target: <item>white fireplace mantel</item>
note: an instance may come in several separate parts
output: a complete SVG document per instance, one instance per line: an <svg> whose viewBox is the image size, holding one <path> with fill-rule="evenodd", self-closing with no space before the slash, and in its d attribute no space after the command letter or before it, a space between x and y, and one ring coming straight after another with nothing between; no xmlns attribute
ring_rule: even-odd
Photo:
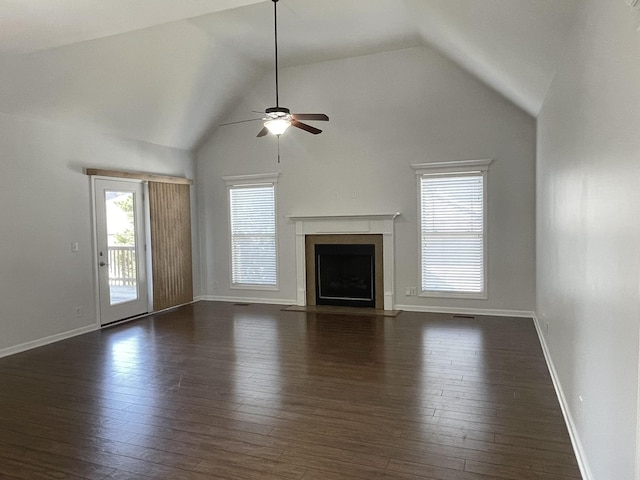
<svg viewBox="0 0 640 480"><path fill-rule="evenodd" d="M288 218L295 223L296 241L296 268L297 302L298 306L305 306L307 301L306 286L305 235L330 234L381 234L383 238L383 272L384 294L384 310L394 310L394 220L400 213L390 213L388 214L325 215L289 215Z"/></svg>

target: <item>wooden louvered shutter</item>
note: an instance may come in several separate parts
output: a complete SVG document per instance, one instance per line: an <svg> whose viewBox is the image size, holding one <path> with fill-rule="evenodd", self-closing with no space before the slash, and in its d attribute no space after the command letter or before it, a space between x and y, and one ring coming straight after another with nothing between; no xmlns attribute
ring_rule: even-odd
<svg viewBox="0 0 640 480"><path fill-rule="evenodd" d="M153 298L153 309L156 311L193 301L193 291L191 237L190 186L182 184L164 183L149 181L149 198L152 262Z"/></svg>

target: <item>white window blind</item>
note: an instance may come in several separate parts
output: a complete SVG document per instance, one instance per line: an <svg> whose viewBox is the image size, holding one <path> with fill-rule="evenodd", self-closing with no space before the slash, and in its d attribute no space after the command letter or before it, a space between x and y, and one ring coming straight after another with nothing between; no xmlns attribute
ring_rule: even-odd
<svg viewBox="0 0 640 480"><path fill-rule="evenodd" d="M275 185L271 184L233 186L229 187L231 235L232 285L262 286L277 286L276 231L275 200Z"/></svg>
<svg viewBox="0 0 640 480"><path fill-rule="evenodd" d="M484 233L485 229L484 208L484 172L423 175L420 179L421 233L421 275L423 292L438 292L456 294L483 294L485 289L485 270Z"/></svg>

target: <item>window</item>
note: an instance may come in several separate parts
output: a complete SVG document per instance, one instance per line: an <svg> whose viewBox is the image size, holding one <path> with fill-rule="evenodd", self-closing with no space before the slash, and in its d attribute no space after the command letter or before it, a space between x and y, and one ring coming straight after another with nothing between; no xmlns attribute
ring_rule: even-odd
<svg viewBox="0 0 640 480"><path fill-rule="evenodd" d="M418 176L420 220L420 270L422 294L432 296L459 296L475 298L486 298L486 214L486 173L490 160L468 161L413 165Z"/></svg>
<svg viewBox="0 0 640 480"><path fill-rule="evenodd" d="M231 287L270 288L277 288L277 238L275 196L275 186L277 175L254 175L252 176L225 177L228 186L229 198L231 254Z"/></svg>

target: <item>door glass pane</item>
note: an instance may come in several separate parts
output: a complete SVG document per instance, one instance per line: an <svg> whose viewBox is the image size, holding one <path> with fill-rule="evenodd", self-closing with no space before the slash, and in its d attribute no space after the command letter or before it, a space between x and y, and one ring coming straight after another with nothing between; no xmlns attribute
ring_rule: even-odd
<svg viewBox="0 0 640 480"><path fill-rule="evenodd" d="M135 211L134 207L135 197L134 192L105 191L108 245L108 260L110 300L111 305L132 301L138 299L135 226Z"/></svg>

